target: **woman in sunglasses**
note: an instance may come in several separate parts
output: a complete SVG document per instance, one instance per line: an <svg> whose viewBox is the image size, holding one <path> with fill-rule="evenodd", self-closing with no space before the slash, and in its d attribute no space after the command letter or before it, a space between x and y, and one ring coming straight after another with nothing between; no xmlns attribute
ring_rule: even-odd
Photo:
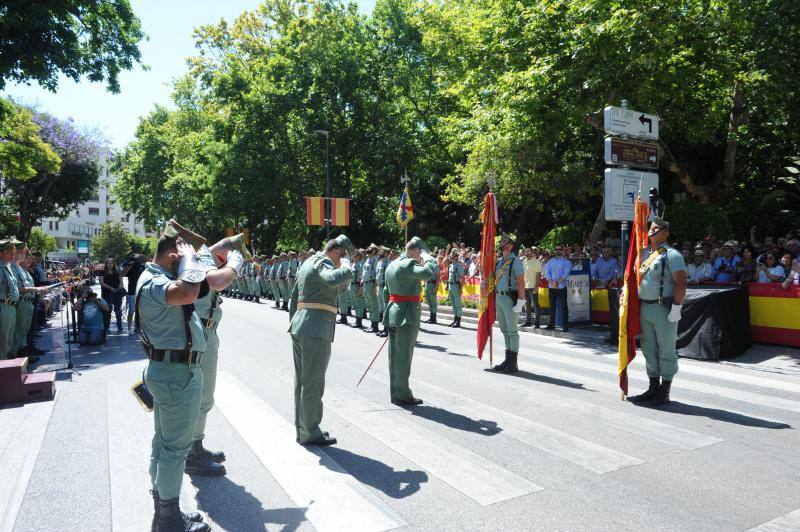
<svg viewBox="0 0 800 532"><path fill-rule="evenodd" d="M772 252L767 252L765 256L765 264L759 264L758 281L759 283L782 282L786 276L783 266L778 263L776 254Z"/></svg>

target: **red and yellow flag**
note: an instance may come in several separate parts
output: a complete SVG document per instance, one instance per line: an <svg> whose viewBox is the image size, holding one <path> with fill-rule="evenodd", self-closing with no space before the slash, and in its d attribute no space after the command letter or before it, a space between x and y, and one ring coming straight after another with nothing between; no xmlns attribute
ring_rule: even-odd
<svg viewBox="0 0 800 532"><path fill-rule="evenodd" d="M641 330L640 321L638 291L640 262L639 258L641 249L648 245L648 234L647 220L649 213L649 207L637 196L635 207L635 215L631 233L619 314L619 385L624 395L628 395L628 388L627 367L636 355L635 346L635 337Z"/></svg>
<svg viewBox="0 0 800 532"><path fill-rule="evenodd" d="M307 214L307 225L325 226L325 220L324 197L305 197Z"/></svg>
<svg viewBox="0 0 800 532"><path fill-rule="evenodd" d="M493 192L488 192L484 199L484 206L481 216L483 225L481 241L479 270L481 274L480 299L478 313L477 345L478 349L478 358L481 359L488 339L492 336L493 325L496 315L494 292L495 288L495 236L498 219L496 201Z"/></svg>
<svg viewBox="0 0 800 532"><path fill-rule="evenodd" d="M330 198L331 206L331 225L336 226L349 226L350 206L350 198Z"/></svg>

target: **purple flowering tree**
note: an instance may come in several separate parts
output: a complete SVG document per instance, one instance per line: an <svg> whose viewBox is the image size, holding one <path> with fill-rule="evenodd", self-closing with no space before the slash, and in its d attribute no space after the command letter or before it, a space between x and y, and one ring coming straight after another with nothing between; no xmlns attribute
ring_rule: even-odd
<svg viewBox="0 0 800 532"><path fill-rule="evenodd" d="M62 163L56 172L40 172L32 178L23 180L9 179L6 183L7 198L17 207L20 217L20 238L27 238L32 228L37 225L46 217L66 217L70 212L96 195L100 171L98 159L106 148L106 143L96 131L81 130L72 119L63 120L47 114L33 112L33 120L40 127L39 136L60 156Z"/></svg>

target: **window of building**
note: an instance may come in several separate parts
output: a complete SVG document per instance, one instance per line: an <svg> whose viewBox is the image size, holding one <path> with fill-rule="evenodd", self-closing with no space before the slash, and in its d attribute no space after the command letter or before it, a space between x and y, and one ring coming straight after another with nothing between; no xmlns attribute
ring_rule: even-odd
<svg viewBox="0 0 800 532"><path fill-rule="evenodd" d="M49 230L53 231L53 221L50 221L49 224Z"/></svg>
<svg viewBox="0 0 800 532"><path fill-rule="evenodd" d="M58 231L59 229L59 223L57 220L55 223L55 230Z"/></svg>
<svg viewBox="0 0 800 532"><path fill-rule="evenodd" d="M106 209L106 215L109 216L111 215L111 209L112 208L108 207Z"/></svg>
<svg viewBox="0 0 800 532"><path fill-rule="evenodd" d="M89 210L89 215L99 215L99 208L97 207L89 207L88 212Z"/></svg>

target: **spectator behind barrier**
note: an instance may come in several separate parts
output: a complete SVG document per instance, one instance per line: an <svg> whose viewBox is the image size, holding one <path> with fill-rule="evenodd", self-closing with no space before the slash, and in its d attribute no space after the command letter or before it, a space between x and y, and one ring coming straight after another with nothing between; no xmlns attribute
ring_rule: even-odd
<svg viewBox="0 0 800 532"><path fill-rule="evenodd" d="M790 286L800 286L800 259L796 258L791 260L792 261L790 270L782 285L784 289L788 290Z"/></svg>
<svg viewBox="0 0 800 532"><path fill-rule="evenodd" d="M74 307L76 311L81 313L82 320L79 332L79 341L80 345L97 345L102 342L104 331L104 313L110 312L109 307L105 300L97 297L96 293L89 288L85 287L80 298L75 302Z"/></svg>
<svg viewBox="0 0 800 532"><path fill-rule="evenodd" d="M715 279L714 278L715 273L710 263L705 260L705 254L702 249L697 248L694 252L692 263L687 264L687 268L688 284L698 284Z"/></svg>
<svg viewBox="0 0 800 532"><path fill-rule="evenodd" d="M758 269L758 282L763 283L778 282L782 282L786 277L784 269L777 261L777 255L772 252L767 252L764 256L765 263L759 264Z"/></svg>
<svg viewBox="0 0 800 532"><path fill-rule="evenodd" d="M736 269L741 259L736 255L734 255L734 250L735 242L731 241L727 241L720 247L720 256L714 262L714 271L715 279L718 284L726 284L735 280Z"/></svg>
<svg viewBox="0 0 800 532"><path fill-rule="evenodd" d="M751 246L746 246L742 249L741 256L741 261L738 263L736 271L736 279L738 282L745 283L756 282L758 275L755 249Z"/></svg>

